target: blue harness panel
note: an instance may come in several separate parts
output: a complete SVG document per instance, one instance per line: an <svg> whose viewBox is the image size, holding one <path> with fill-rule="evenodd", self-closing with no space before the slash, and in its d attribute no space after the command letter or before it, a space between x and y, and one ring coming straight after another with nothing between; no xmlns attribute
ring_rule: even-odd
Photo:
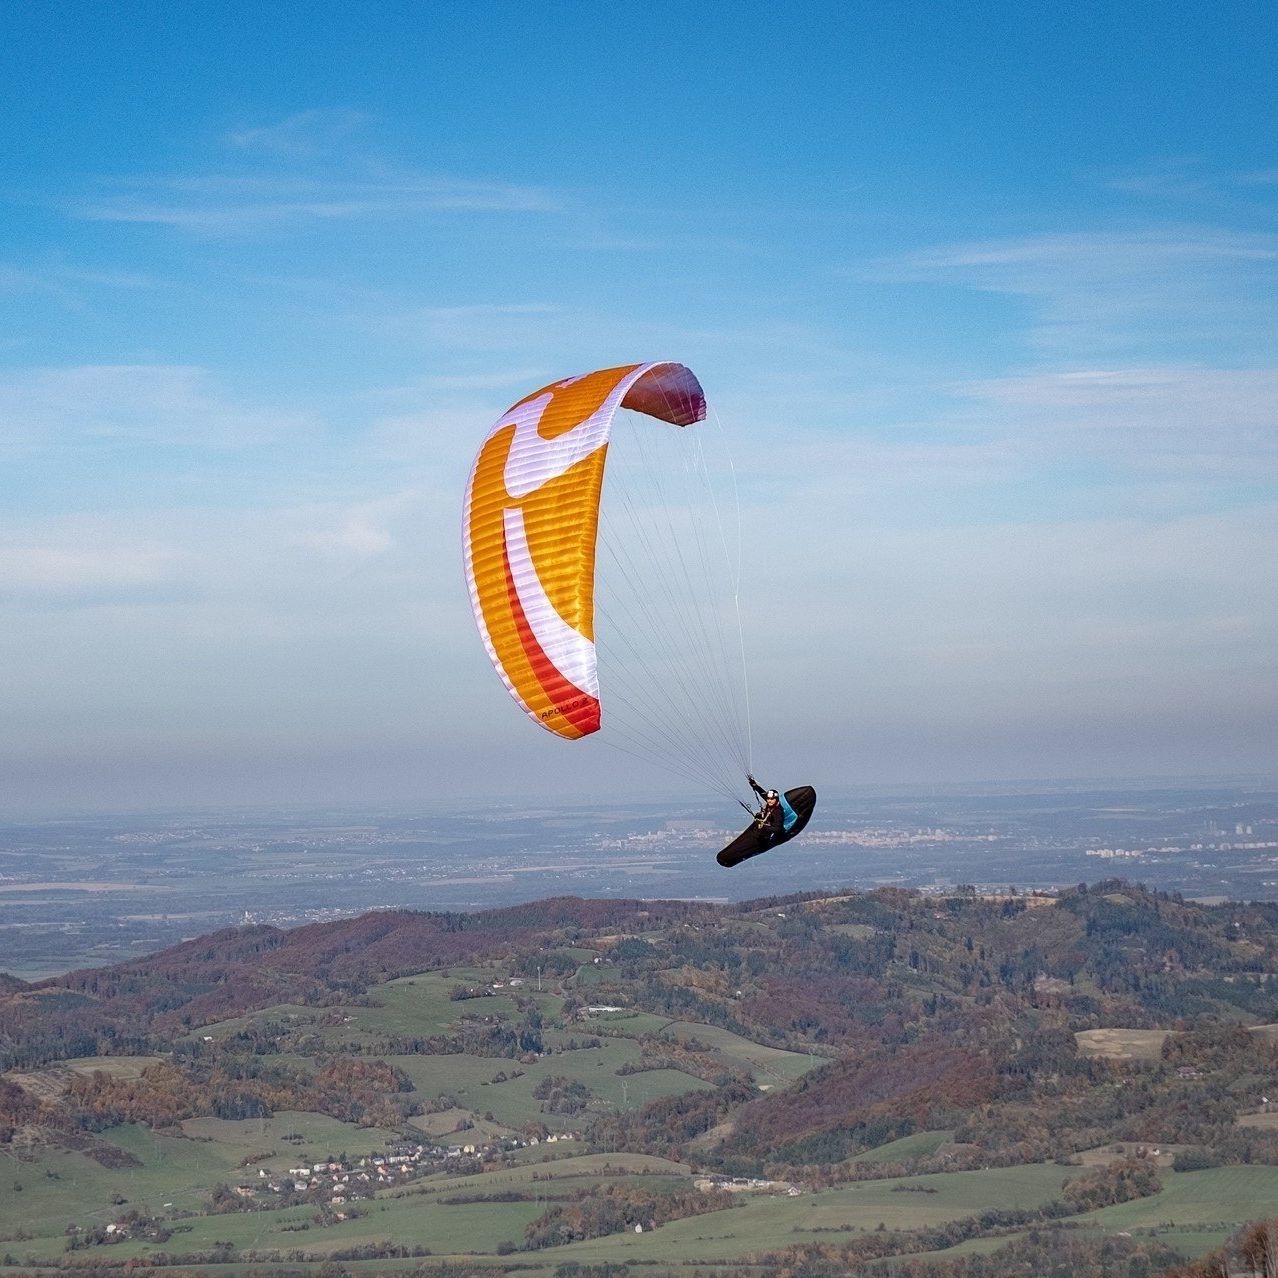
<svg viewBox="0 0 1278 1278"><path fill-rule="evenodd" d="M794 825L799 819L798 815L788 802L783 794L779 794L778 801L783 813L783 830L787 832L792 829Z"/></svg>

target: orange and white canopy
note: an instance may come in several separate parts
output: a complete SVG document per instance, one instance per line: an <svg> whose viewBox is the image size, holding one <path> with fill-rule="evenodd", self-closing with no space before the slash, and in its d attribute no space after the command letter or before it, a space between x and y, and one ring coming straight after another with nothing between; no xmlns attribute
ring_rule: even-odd
<svg viewBox="0 0 1278 1278"><path fill-rule="evenodd" d="M465 569L475 618L491 659L513 697L536 723L570 740L599 730L602 721L594 639L594 589L596 545L604 468L613 419L621 407L682 427L705 419L703 390L690 370L677 363L652 362L602 370L556 382L515 403L496 423L479 451L466 490L463 533Z"/></svg>

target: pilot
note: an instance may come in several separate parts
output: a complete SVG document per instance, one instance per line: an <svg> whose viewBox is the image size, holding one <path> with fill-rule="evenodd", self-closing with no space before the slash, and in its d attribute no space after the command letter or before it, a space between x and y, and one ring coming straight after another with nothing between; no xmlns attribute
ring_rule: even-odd
<svg viewBox="0 0 1278 1278"><path fill-rule="evenodd" d="M778 792L773 789L764 790L752 776L748 776L749 783L754 791L763 801L759 812L755 813L755 821L760 831L770 841L774 841L784 833L784 814L781 806Z"/></svg>
<svg viewBox="0 0 1278 1278"><path fill-rule="evenodd" d="M783 812L780 805L778 793L774 790L769 790L766 795L765 802L757 820L760 829L770 840L775 841L783 832Z"/></svg>

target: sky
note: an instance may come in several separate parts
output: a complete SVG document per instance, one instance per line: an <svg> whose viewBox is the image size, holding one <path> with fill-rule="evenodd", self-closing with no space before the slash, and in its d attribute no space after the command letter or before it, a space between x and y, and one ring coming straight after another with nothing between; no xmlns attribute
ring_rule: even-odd
<svg viewBox="0 0 1278 1278"><path fill-rule="evenodd" d="M695 369L732 443L752 576L744 611L757 771L788 785L1278 773L1278 98L1272 87L1278 12L1271 4L760 4L410 3L0 3L0 812L344 803L436 804L543 792L576 800L678 790L678 783L592 742L562 744L524 721L492 673L471 620L460 565L460 498L478 442L507 405L555 377L643 359L675 359Z"/></svg>

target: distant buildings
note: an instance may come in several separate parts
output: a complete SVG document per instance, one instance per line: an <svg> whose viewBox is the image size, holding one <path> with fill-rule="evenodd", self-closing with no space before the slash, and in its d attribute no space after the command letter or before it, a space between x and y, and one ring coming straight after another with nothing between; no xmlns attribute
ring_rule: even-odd
<svg viewBox="0 0 1278 1278"><path fill-rule="evenodd" d="M270 1201L270 1196L290 1193L315 1199L318 1194L331 1204L372 1195L376 1190L440 1170L446 1163L463 1158L486 1159L539 1143L536 1138L509 1137L444 1147L411 1142L398 1142L379 1152L348 1160L329 1158L308 1164L289 1167L283 1175L273 1177L263 1168L258 1170L258 1181L234 1186L231 1191L239 1198L260 1202ZM548 1142L580 1139L576 1132L563 1132L547 1136Z"/></svg>

